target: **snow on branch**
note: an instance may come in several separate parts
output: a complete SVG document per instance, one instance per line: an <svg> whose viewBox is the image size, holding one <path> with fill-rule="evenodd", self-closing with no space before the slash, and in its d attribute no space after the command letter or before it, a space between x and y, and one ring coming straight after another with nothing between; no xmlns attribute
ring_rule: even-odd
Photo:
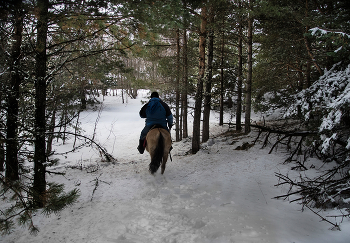
<svg viewBox="0 0 350 243"><path fill-rule="evenodd" d="M328 150L331 142L339 139L347 143L345 147L349 148L350 146L349 132L343 130L348 130L349 126L345 122L349 119L350 95L350 64L343 70L336 70L340 64L340 62L332 67L333 68L327 71L309 88L302 91L295 96L295 103L290 106L285 115L287 117L298 114L298 110L301 111L305 121L309 121L312 117L319 116L321 122L317 130L322 134L323 145L322 145L324 154Z"/></svg>
<svg viewBox="0 0 350 243"><path fill-rule="evenodd" d="M339 34L343 36L348 36L346 37L350 38L350 35L341 31L333 30L324 29L324 28L315 27L311 29L310 30L312 35L316 35L317 33L321 33L321 35L324 35L328 33L332 33Z"/></svg>
<svg viewBox="0 0 350 243"><path fill-rule="evenodd" d="M291 159L296 152L300 154L299 150L304 140L305 152L308 148L311 154L315 155L326 163L328 163L328 169L322 169L322 165L318 170L319 177L310 178L301 174L299 179L289 178L288 175L276 174L281 182L277 185L283 185L288 184L291 190L286 194L275 198L286 198L296 194L300 195L295 201L301 201L302 205L308 208L314 207L323 209L326 208L345 208L349 211L350 205L350 115L350 65L345 67L341 63L337 63L330 70L326 70L322 76L312 85L294 96L294 101L290 106L284 116L285 118L290 117L294 117L304 121L303 125L311 132L309 138L301 136L300 141L296 149L292 149ZM274 145L271 150L277 145L292 135L292 133L280 133L280 137ZM295 161L299 164L298 168L306 168L304 162ZM349 217L349 214L342 214L338 217ZM333 227L338 228L337 223ZM289 145L288 141L285 145ZM327 221L324 217L323 220Z"/></svg>

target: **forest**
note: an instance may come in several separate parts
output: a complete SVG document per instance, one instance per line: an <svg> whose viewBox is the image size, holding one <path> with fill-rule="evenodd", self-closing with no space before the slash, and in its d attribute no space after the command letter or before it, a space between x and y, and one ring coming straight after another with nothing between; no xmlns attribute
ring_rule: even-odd
<svg viewBox="0 0 350 243"><path fill-rule="evenodd" d="M210 111L217 110L220 114L219 125L230 124L239 132L247 134L253 129L257 129L265 144L273 142L273 148L283 147L291 153L286 162L295 163L296 170L308 170L303 161L313 156L326 163L335 163L334 167L315 178L301 178L298 182L283 174L277 174L281 184L290 185L290 191L282 197L299 194L297 201L310 208L339 208L342 212L339 217L350 217L350 210L350 2L346 0L229 0L97 0L14 0L1 2L0 17L0 200L7 202L8 207L0 210L0 231L4 234L9 233L18 217L20 224L31 224L32 215L41 208L46 214L56 213L77 201L79 190L65 192L63 184L47 183L46 176L58 161L52 158L55 152L53 141L64 141L70 137L86 140L85 146L97 145L106 160L114 160L113 156L91 137L83 135L80 128L80 113L98 101L97 96L114 95L115 90L121 90L123 99L136 97L139 89L157 90L174 111L176 142L191 137L192 155L200 151L200 144L208 141L210 133L209 125ZM260 111L266 115L280 113L275 123L252 124L251 113ZM188 126L189 115L193 118L193 127ZM224 120L224 114L229 114L230 120ZM38 230L32 225L32 232Z"/></svg>

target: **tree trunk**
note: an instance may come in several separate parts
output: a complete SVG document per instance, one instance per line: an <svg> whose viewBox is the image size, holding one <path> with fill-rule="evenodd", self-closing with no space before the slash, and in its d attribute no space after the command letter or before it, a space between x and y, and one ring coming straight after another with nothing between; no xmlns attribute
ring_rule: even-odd
<svg viewBox="0 0 350 243"><path fill-rule="evenodd" d="M310 42L308 38L304 35L303 39L304 39L305 46L307 50L310 60L313 62L321 77L323 75L323 71L322 70L319 66L312 52L312 50ZM309 16L308 11L309 13L308 1L305 1L305 10L306 8L305 14L305 18L308 18ZM306 26L305 31L305 35L309 30L309 26Z"/></svg>
<svg viewBox="0 0 350 243"><path fill-rule="evenodd" d="M211 95L212 73L213 65L212 67L213 61L213 52L214 34L213 30L210 30L209 34L208 53L208 77L205 83L204 105L203 118L203 127L202 142L204 142L208 141L209 137L209 124L211 105ZM212 23L212 16L211 18L210 17Z"/></svg>
<svg viewBox="0 0 350 243"><path fill-rule="evenodd" d="M46 103L46 62L47 58L46 53L46 45L48 25L48 12L49 0L38 0L37 6L39 11L38 13L37 32L36 55L36 65L35 69L36 73L35 86L35 140L34 163L34 183L33 187L34 195L34 201L37 207L43 207L45 204L46 181L45 174L46 151L45 144L45 130L46 121L45 117Z"/></svg>
<svg viewBox="0 0 350 243"><path fill-rule="evenodd" d="M237 87L237 99L236 118L236 130L238 131L242 130L241 120L242 112L242 74L243 69L242 52L242 44L243 34L242 27L241 18L239 18L238 33L238 59L238 68Z"/></svg>
<svg viewBox="0 0 350 243"><path fill-rule="evenodd" d="M81 105L80 108L82 110L86 110L87 106L86 93L85 88L83 87L81 87L80 94Z"/></svg>
<svg viewBox="0 0 350 243"><path fill-rule="evenodd" d="M14 10L15 12L14 16L15 20L14 25L14 39L11 54L10 75L11 75L8 93L7 119L6 123L7 127L6 132L7 136L6 143L6 169L5 174L6 180L10 181L14 181L19 179L19 170L17 153L18 151L18 117L19 105L18 103L19 97L21 78L19 73L19 69L21 56L22 30L23 31L23 9L21 0L16 0L14 4Z"/></svg>
<svg viewBox="0 0 350 243"><path fill-rule="evenodd" d="M4 141L1 135L0 136L0 172L3 172L4 170L5 155L4 142Z"/></svg>
<svg viewBox="0 0 350 243"><path fill-rule="evenodd" d="M219 125L222 126L224 121L223 117L224 111L223 113L224 107L224 45L225 47L224 38L224 31L222 31L222 35L221 52L221 62L220 67L221 65L220 72L220 110L219 121ZM224 18L223 20L223 27L224 25Z"/></svg>
<svg viewBox="0 0 350 243"><path fill-rule="evenodd" d="M180 87L179 89L180 83L180 44L179 29L177 29L176 32L176 45L177 49L176 58L176 116L176 141L180 141L180 124L179 120L180 116L179 110L180 112Z"/></svg>
<svg viewBox="0 0 350 243"><path fill-rule="evenodd" d="M46 154L49 156L51 154L52 150L52 144L54 136L54 131L56 123L56 107L54 107L54 110L52 112L51 119L49 127L49 131L50 135L48 135L47 143L46 148Z"/></svg>
<svg viewBox="0 0 350 243"><path fill-rule="evenodd" d="M247 79L246 86L246 92L245 107L246 105L245 114L245 133L249 133L251 131L250 127L251 111L251 96L252 76L252 39L253 23L253 19L251 15L251 13L248 19L248 61L247 59L248 65Z"/></svg>
<svg viewBox="0 0 350 243"><path fill-rule="evenodd" d="M311 64L310 60L307 60L306 75L305 73L306 79L306 87L304 88L308 88L311 87Z"/></svg>
<svg viewBox="0 0 350 243"><path fill-rule="evenodd" d="M181 95L182 101L182 107L183 107L182 111L182 115L183 127L182 125L183 131L183 138L187 138L188 136L187 116L188 110L187 99L188 79L188 68L187 49L187 31L188 30L184 29L183 40L183 62L184 67L183 80L182 97Z"/></svg>
<svg viewBox="0 0 350 243"><path fill-rule="evenodd" d="M203 85L203 81L205 70L205 56L206 34L206 27L207 21L206 10L206 6L202 7L201 16L201 21L199 46L199 70L195 100L195 106L194 115L193 128L192 151L193 155L199 151L200 147L200 125L201 113L202 99Z"/></svg>

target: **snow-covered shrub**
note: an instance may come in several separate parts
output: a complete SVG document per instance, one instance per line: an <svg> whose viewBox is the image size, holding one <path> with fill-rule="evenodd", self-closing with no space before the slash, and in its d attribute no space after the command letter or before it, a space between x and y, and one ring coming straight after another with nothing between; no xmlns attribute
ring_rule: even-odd
<svg viewBox="0 0 350 243"><path fill-rule="evenodd" d="M316 120L317 128L320 134L320 138L322 141L322 152L326 154L332 144L337 143L341 145L345 145L346 149L350 149L350 140L349 136L350 124L349 120L350 116L350 64L344 69L337 69L340 64L336 64L331 70L327 71L309 88L302 91L295 96L295 103L292 104L285 115L287 117L292 115L296 115L299 110L301 113L305 121Z"/></svg>
<svg viewBox="0 0 350 243"><path fill-rule="evenodd" d="M341 65L337 64L331 70L327 71L310 87L295 95L295 101L289 108L285 115L286 117L296 115L301 116L306 124L313 125L308 127L319 136L312 136L312 143L315 150L320 151L325 162L332 162L335 164L324 171L320 171L320 176L312 179L301 176L300 181L292 185L300 188L303 195L302 200L304 205L312 205L318 207L333 207L350 208L350 139L350 64L345 68L341 68Z"/></svg>

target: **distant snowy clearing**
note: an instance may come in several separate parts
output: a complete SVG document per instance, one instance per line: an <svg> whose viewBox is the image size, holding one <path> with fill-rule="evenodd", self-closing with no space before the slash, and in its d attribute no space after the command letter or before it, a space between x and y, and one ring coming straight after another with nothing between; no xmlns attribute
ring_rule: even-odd
<svg viewBox="0 0 350 243"><path fill-rule="evenodd" d="M139 136L145 121L139 117L138 112L142 105L141 100L148 100L147 91L140 91L138 98L123 105L119 96L106 96L103 105L103 109L99 112L100 105L81 114L81 125L84 130L83 134L92 137L95 130L95 139L118 161L114 162L101 162L101 158L97 150L90 147L81 149L70 154L61 155L59 165L49 170L57 172L66 172L65 176L51 174L47 176L48 180L65 184L66 191L77 187L81 193L77 203L58 214L47 217L39 214L34 217L34 224L38 226L40 231L36 236L30 235L26 228L17 228L11 235L1 236L0 243L57 243L61 242L84 243L165 243L228 243L232 242L243 243L261 242L280 243L288 242L305 243L336 242L342 243L349 242L350 222L346 218L341 225L341 231L330 231L331 225L320 221L319 217L308 210L301 212L301 205L271 198L287 192L288 188L274 187L278 182L275 172L298 176L298 172L289 170L291 165L283 164L286 155L283 147L268 155L270 147L262 149L260 142L247 150L234 150L245 142L252 143L256 138L256 132L238 137L219 135L229 130L228 126L218 127L216 114L212 113L211 138L196 155L187 154L191 147L191 140L187 139L173 144L172 162L169 157L164 176L159 171L153 176L148 172L149 154L140 155L136 149ZM55 148L58 153L72 149L73 137L65 145L57 144ZM324 216L331 215L336 212L322 212ZM192 131L192 123L188 125Z"/></svg>

